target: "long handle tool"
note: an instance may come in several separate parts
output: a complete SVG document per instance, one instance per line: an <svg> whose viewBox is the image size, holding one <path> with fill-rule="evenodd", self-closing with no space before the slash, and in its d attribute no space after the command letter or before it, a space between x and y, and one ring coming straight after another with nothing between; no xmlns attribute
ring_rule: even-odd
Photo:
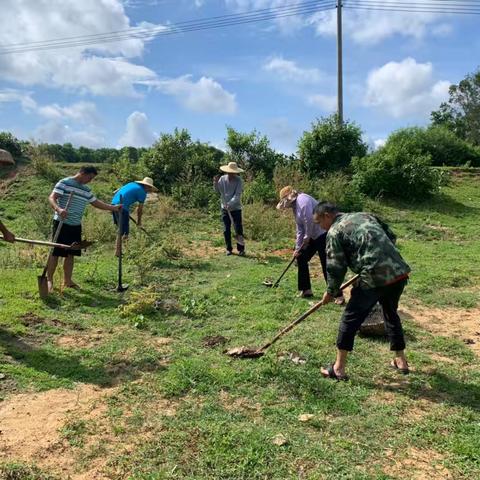
<svg viewBox="0 0 480 480"><path fill-rule="evenodd" d="M294 262L295 260L295 256L293 256L291 260L284 270L283 271L279 278L274 283L270 282L272 281L266 280L262 284L268 287L277 288L281 280L286 273L290 268Z"/></svg>
<svg viewBox="0 0 480 480"><path fill-rule="evenodd" d="M266 350L284 335L308 317L322 306L324 302L320 301L299 317L283 329L270 341L259 348L255 349L256 348L242 346L231 349L224 353L230 356L240 358L257 358L263 356ZM339 290L343 290L354 283L360 276L356 275L341 286Z"/></svg>
<svg viewBox="0 0 480 480"><path fill-rule="evenodd" d="M118 214L118 234L120 242L119 248L118 265L118 279L117 292L123 292L130 288L128 284L123 285L122 280L122 272L123 274L122 268L123 246L123 213L120 209L117 214ZM123 205L123 198L124 197L120 196L120 204Z"/></svg>
<svg viewBox="0 0 480 480"><path fill-rule="evenodd" d="M46 264L41 275L37 277L39 295L41 299L45 299L48 297L49 293L47 277L47 271L50 259L53 253L53 248L49 253ZM53 236L52 243L56 243L61 231L64 224L64 218L60 216L58 224L55 232ZM71 192L68 197L67 202L65 206L65 210L67 213L74 194Z"/></svg>

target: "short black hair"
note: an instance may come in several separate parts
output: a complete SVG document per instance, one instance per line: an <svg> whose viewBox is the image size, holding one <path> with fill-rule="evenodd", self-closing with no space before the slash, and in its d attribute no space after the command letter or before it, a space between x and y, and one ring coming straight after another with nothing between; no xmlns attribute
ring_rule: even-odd
<svg viewBox="0 0 480 480"><path fill-rule="evenodd" d="M325 201L321 202L319 202L315 208L314 213L315 214L321 216L319 215L330 214L335 214L339 213L339 209L338 208L335 204Z"/></svg>
<svg viewBox="0 0 480 480"><path fill-rule="evenodd" d="M79 171L82 174L92 174L97 175L98 173L98 171L96 167L92 166L82 166Z"/></svg>

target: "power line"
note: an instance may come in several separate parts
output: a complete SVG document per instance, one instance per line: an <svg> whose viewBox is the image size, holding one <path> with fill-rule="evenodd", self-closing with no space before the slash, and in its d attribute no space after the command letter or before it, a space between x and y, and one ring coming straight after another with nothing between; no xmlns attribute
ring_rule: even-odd
<svg viewBox="0 0 480 480"><path fill-rule="evenodd" d="M456 10L471 10L475 11L480 9L480 4L474 5L456 2L453 6L438 3L438 0L430 2L415 2L406 0L396 1L362 0L345 0L344 5L362 4L386 7L403 8L420 8Z"/></svg>
<svg viewBox="0 0 480 480"><path fill-rule="evenodd" d="M304 2L300 4L292 4L281 7L251 11L247 13L226 15L197 20L191 20L165 26L146 28L138 28L113 32L72 37L7 45L0 49L0 55L64 48L78 47L113 42L130 39L151 39L161 36L239 25L314 13L334 8L335 4L333 0L317 0Z"/></svg>
<svg viewBox="0 0 480 480"><path fill-rule="evenodd" d="M480 15L480 10L457 10L439 9L417 8L388 7L383 6L381 4L377 6L373 5L360 5L350 4L345 4L343 8L348 9L362 10L381 11L403 12L412 13L424 13L447 14L455 14L476 15Z"/></svg>

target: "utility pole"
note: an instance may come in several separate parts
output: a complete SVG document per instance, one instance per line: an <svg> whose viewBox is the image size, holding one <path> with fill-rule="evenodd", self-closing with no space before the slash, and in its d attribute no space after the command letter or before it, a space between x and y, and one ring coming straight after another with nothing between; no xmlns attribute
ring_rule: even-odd
<svg viewBox="0 0 480 480"><path fill-rule="evenodd" d="M337 0L337 66L337 109L338 121L339 125L343 125L343 68L342 35L342 0Z"/></svg>

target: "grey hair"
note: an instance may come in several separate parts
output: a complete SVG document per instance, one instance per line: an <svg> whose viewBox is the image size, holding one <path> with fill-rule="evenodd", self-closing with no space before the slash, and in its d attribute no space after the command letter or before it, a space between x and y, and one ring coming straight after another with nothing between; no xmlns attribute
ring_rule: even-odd
<svg viewBox="0 0 480 480"><path fill-rule="evenodd" d="M326 214L330 214L334 215L339 213L338 207L334 204L326 201L317 204L316 208L315 206L314 214L320 216Z"/></svg>

